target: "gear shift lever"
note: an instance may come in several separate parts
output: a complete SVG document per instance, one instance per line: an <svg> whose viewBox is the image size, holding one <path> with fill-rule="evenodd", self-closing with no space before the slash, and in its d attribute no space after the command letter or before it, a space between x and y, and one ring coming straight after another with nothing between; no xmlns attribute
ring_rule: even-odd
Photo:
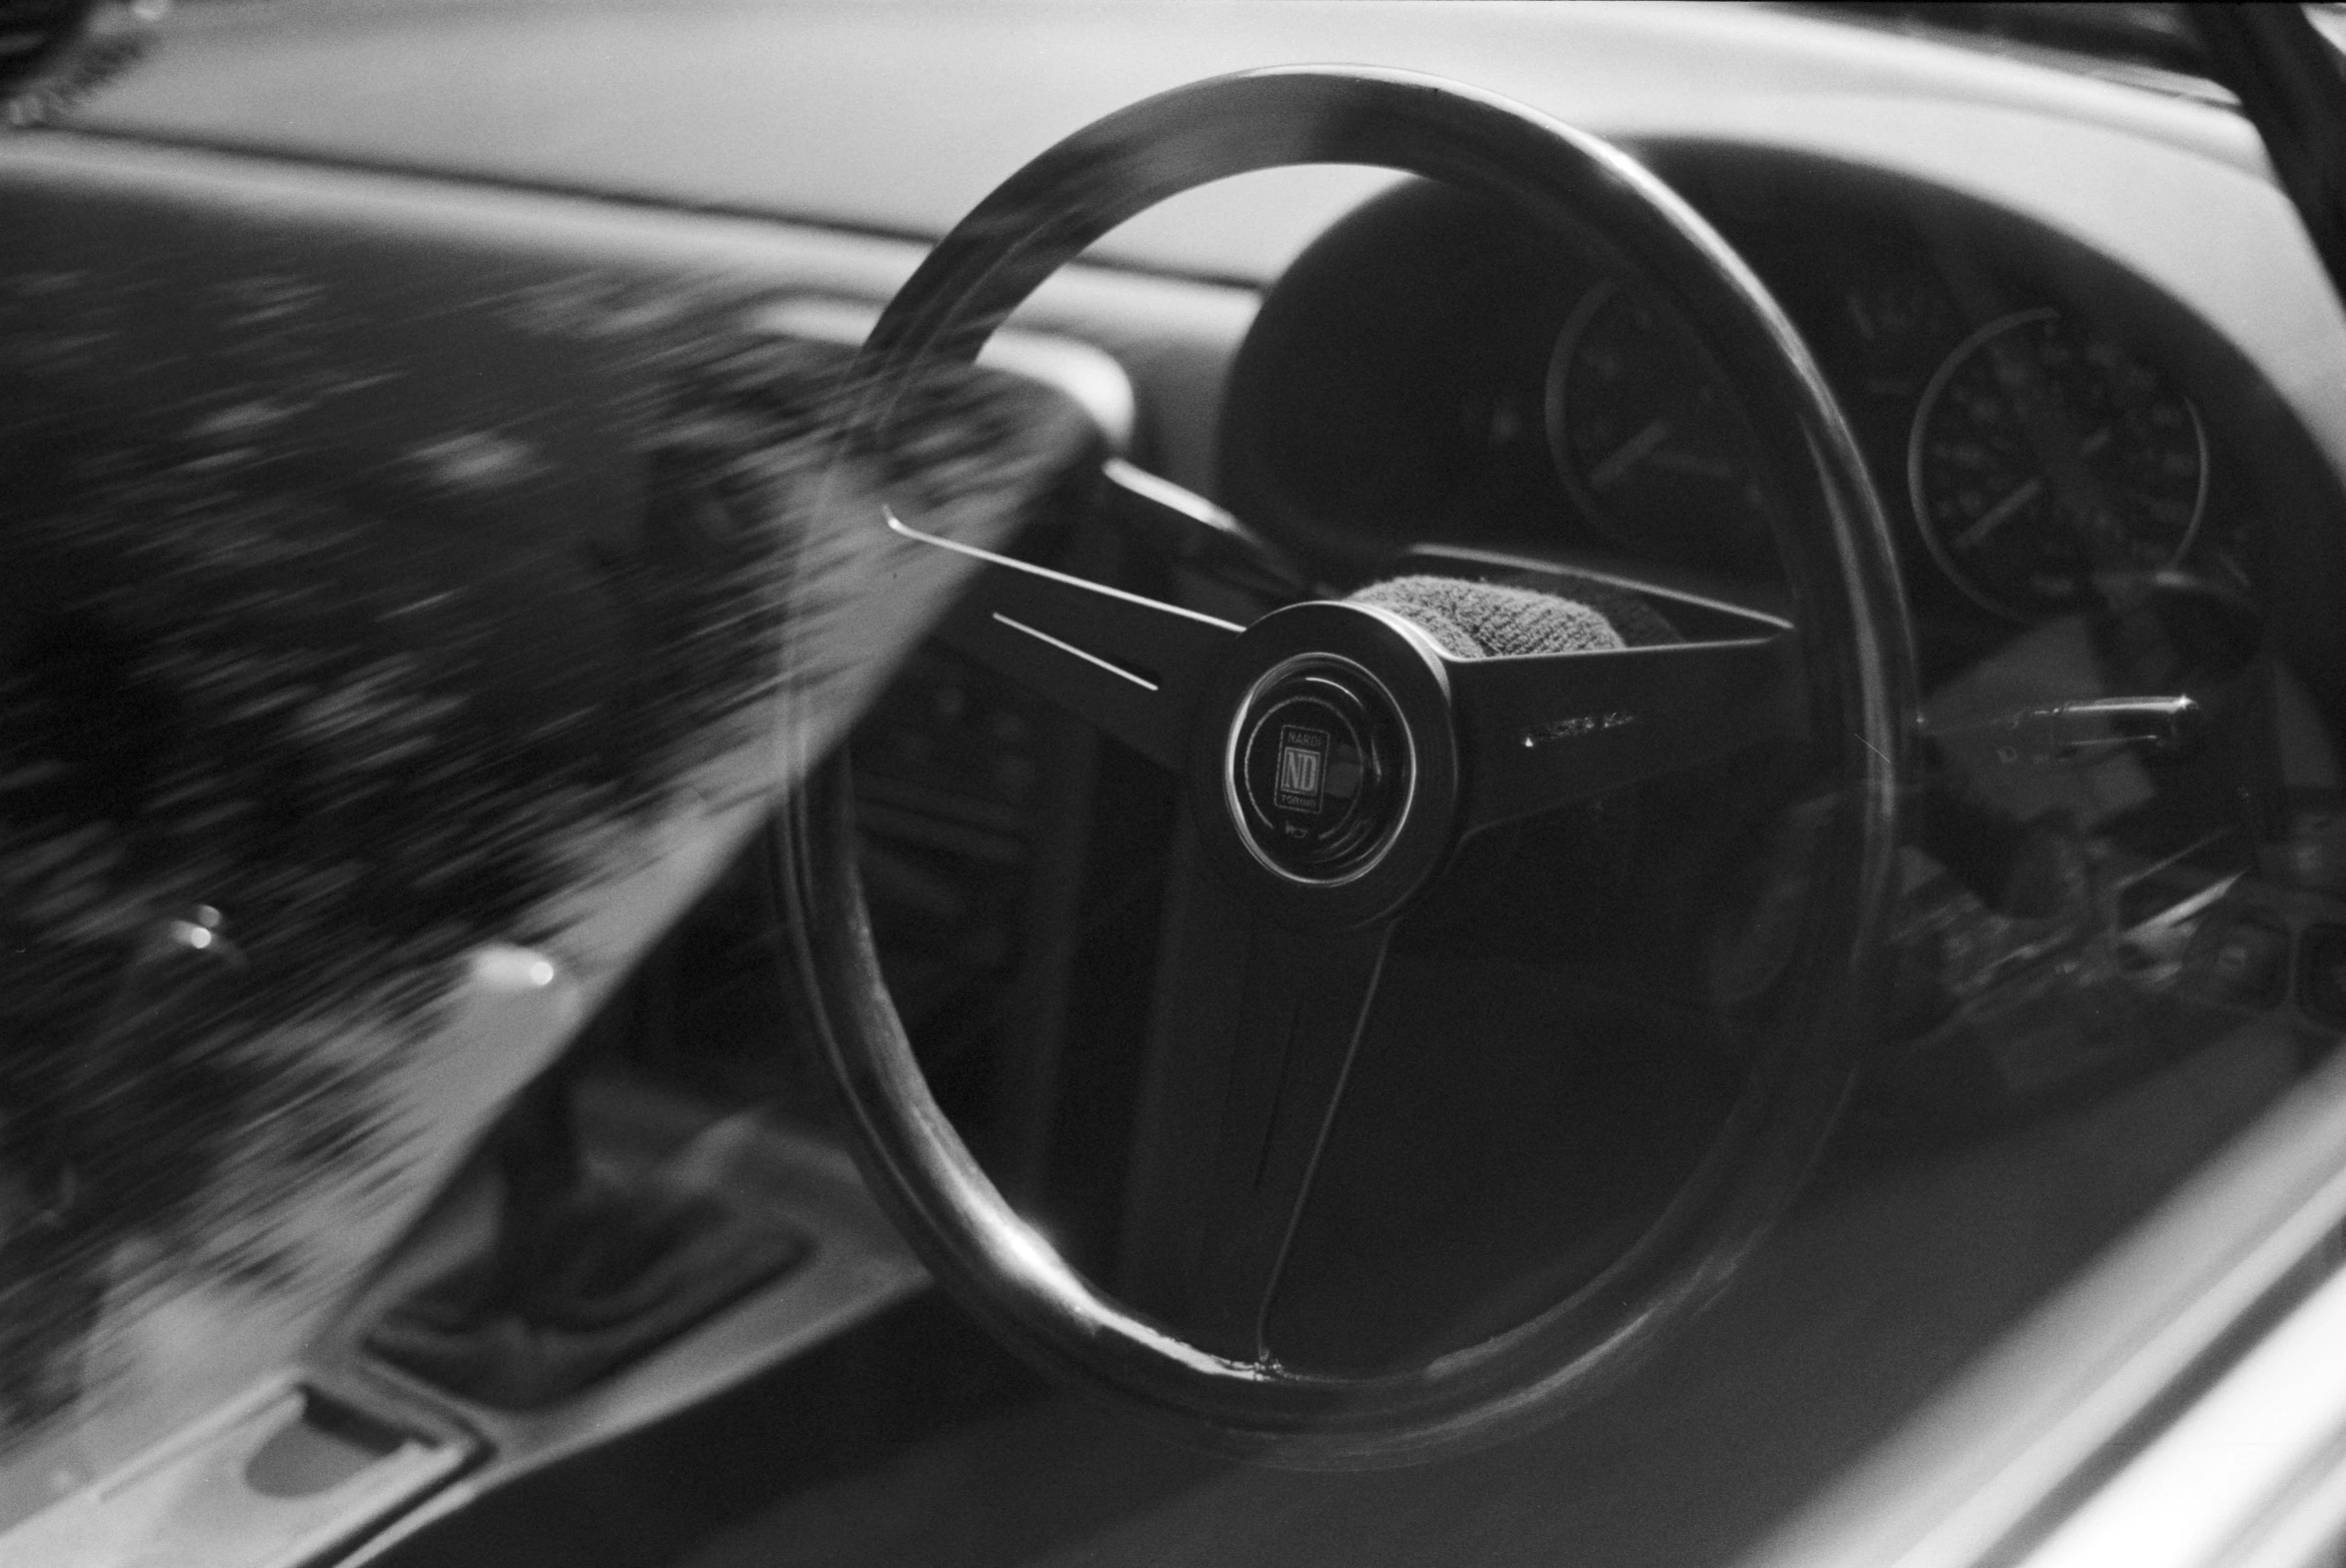
<svg viewBox="0 0 2346 1568"><path fill-rule="evenodd" d="M393 1308L368 1336L371 1352L464 1398L497 1408L534 1409L553 1403L620 1369L803 1260L811 1245L804 1232L725 1189L721 1145L739 1130L723 1120L662 1162L619 1176L599 1168L583 1144L572 1096L574 1069L556 1068L524 1093L495 1134L489 1155L503 1187L494 1229L482 1250Z"/></svg>

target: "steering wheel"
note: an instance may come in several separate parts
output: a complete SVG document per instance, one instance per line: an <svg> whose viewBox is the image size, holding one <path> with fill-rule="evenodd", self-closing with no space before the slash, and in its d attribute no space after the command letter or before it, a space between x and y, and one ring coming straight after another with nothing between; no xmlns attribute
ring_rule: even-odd
<svg viewBox="0 0 2346 1568"><path fill-rule="evenodd" d="M1786 1204L1830 1128L1862 1042L1887 905L1912 679L1910 639L1881 505L1842 414L1796 332L1747 267L1687 204L1620 151L1519 105L1432 77L1350 67L1259 70L1180 87L1107 117L1050 149L997 189L939 244L887 309L864 348L882 425L891 395L933 355L967 361L1037 285L1116 225L1173 194L1239 173L1308 162L1380 165L1477 193L1612 260L1674 307L1749 406L1776 509L1791 621L1718 607L1696 641L1476 658L1391 601L1301 599L1241 626L936 537L892 511L879 526L970 558L978 570L945 632L962 649L1177 774L1212 891L1244 930L1243 964L1197 978L1195 1014L1150 1091L1181 1101L1199 1132L1183 1193L1186 1301L1176 1330L1085 1280L1003 1197L937 1106L887 995L855 869L845 756L793 800L781 839L795 937L825 1049L876 1186L929 1264L981 1320L1036 1362L1272 1462L1313 1468L1394 1465L1493 1440L1585 1400L1714 1295ZM1715 1139L1650 1227L1593 1278L1501 1333L1398 1369L1344 1374L1284 1363L1262 1329L1396 923L1472 833L1641 781L1714 763L1771 736L1804 742L1827 790L1771 1018ZM1191 527L1212 509L1149 484L1169 527Z"/></svg>

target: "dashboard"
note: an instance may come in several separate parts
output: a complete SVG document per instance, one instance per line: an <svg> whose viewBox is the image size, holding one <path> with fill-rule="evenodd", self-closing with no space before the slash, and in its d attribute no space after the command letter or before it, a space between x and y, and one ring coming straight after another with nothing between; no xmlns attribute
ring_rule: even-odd
<svg viewBox="0 0 2346 1568"><path fill-rule="evenodd" d="M1964 644L2109 603L2164 575L2186 576L2220 594L2255 600L2268 570L2255 475L2277 467L2318 488L2326 481L2301 429L2269 417L2275 394L2183 307L2091 249L1983 212L1936 210L1847 166L1707 147L1657 160L1760 273L1817 355L1876 473L1925 640ZM1234 372L1223 424L1224 482L1235 508L1317 559L1366 565L1380 549L1415 541L1582 553L1759 589L1772 578L1778 507L1742 408L1681 314L1602 255L1531 235L1504 214L1435 187L1396 189L1327 232L1275 289Z"/></svg>
<svg viewBox="0 0 2346 1568"><path fill-rule="evenodd" d="M2334 524L2346 501L2306 427L2228 335L2108 250L1986 202L1813 155L1692 139L1647 146L1644 155L1758 273L1812 350L1871 468L1900 564L1923 691L1913 840L1903 852L1901 1060L1918 1063L1917 1098L2013 1102L2114 1066L2070 1013L2080 984L2118 1014L2214 1004L2183 1036L2251 1014L2333 1025L2339 1012L2310 963L2337 927L2334 814L2341 780L2331 709L2344 676L2322 607L2346 588ZM1714 364L1689 313L1623 265L1599 236L1556 239L1473 197L1407 184L1368 201L1325 232L1273 287L1235 362L1219 427L1223 494L1235 510L1341 583L1377 577L1417 546L1454 547L1606 571L1789 614L1775 540L1796 529L1739 394Z"/></svg>

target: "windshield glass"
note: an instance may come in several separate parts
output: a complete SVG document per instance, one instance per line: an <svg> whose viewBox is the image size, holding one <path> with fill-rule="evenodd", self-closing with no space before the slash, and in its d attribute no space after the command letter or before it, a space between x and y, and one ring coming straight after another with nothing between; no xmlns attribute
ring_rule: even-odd
<svg viewBox="0 0 2346 1568"><path fill-rule="evenodd" d="M2299 1187L2214 1184L2332 1096L2346 987L2346 318L2272 157L2181 6L721 3L185 0L118 55L51 86L0 151L0 1558L163 1449L332 1396L426 1454L366 1530L473 1466L484 1497L669 1421L814 1366L878 1436L834 1472L809 1459L736 1508L711 1564L817 1527L878 1561L911 1529L1170 1561L1538 1560L1736 1562L1838 1495L1879 1499L1882 1445L2023 1351L2045 1425L2099 1405L2095 1377L2183 1322L2205 1384L2320 1271L2203 1306ZM1022 1447L1059 1487L1099 1482L1080 1528L1005 1478L999 1516L960 1481ZM2109 1419L2115 1471L2198 1389L2148 1378ZM2071 1453L1984 1546L2015 1556L2049 1536ZM885 1319L947 1362L890 1384L862 1335ZM1538 1522L1485 1542L1471 1513Z"/></svg>

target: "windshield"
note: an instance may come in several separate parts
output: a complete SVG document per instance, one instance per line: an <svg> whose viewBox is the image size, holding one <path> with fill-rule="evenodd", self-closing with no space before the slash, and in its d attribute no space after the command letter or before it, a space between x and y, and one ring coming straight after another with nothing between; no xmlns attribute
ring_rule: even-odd
<svg viewBox="0 0 2346 1568"><path fill-rule="evenodd" d="M38 91L0 152L0 1017L22 1048L0 1054L0 1549L196 1527L176 1488L307 1421L373 1489L302 1491L318 1542L598 1518L660 1469L645 1432L702 1433L820 1391L857 1435L834 1454L769 1410L778 1463L697 1524L660 1514L662 1561L751 1560L803 1537L851 1562L937 1555L959 1533L997 1560L1329 1561L1841 1561L1832 1531L1957 1474L2015 1473L1973 1555L2034 1552L2327 1277L2313 1214L2346 995L2346 418L2319 96L2175 6L721 3L185 0ZM2235 1544L2295 1481L2280 1475L2207 1530Z"/></svg>

